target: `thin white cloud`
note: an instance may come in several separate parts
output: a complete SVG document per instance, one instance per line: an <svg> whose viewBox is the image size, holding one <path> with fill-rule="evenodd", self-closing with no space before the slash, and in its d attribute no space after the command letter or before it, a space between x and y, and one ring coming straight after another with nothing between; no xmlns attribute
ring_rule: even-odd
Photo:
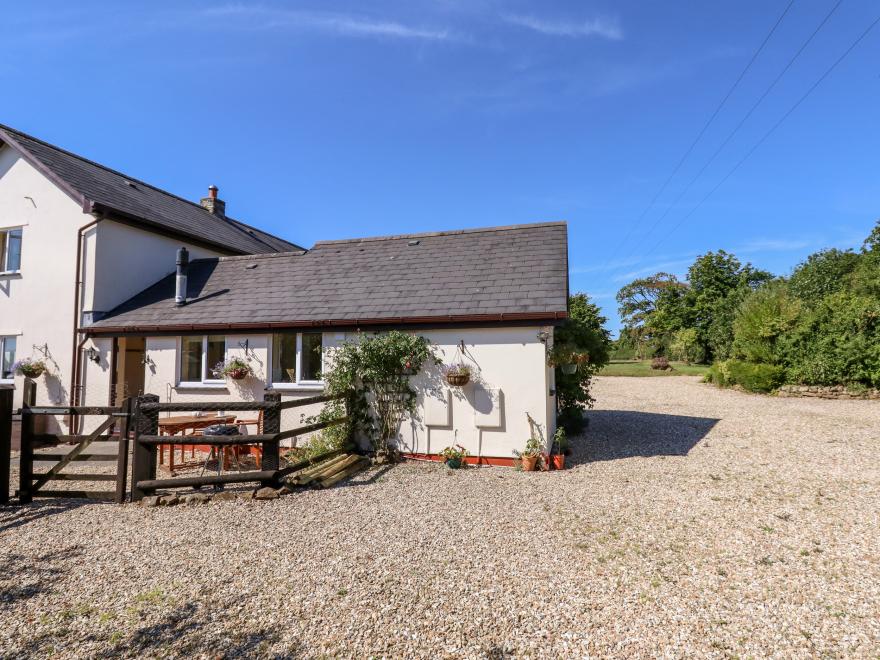
<svg viewBox="0 0 880 660"><path fill-rule="evenodd" d="M599 37L611 40L619 40L623 38L623 32L616 20L599 17L582 21L542 19L530 15L510 14L503 17L506 22L524 28L549 36L554 36L578 38Z"/></svg>
<svg viewBox="0 0 880 660"><path fill-rule="evenodd" d="M409 25L395 21L381 20L350 14L286 9L236 4L231 4L204 10L203 17L226 23L231 27L268 30L282 30L286 29L307 30L357 37L384 37L402 39L436 41L463 40L462 36L445 29Z"/></svg>

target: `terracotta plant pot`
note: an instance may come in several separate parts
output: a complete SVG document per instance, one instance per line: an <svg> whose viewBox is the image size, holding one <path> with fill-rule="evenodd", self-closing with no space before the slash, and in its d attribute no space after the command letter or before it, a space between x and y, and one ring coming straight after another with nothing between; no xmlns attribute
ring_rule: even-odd
<svg viewBox="0 0 880 660"><path fill-rule="evenodd" d="M449 384L453 386L460 387L465 385L469 382L470 378L470 374L447 374L446 379Z"/></svg>
<svg viewBox="0 0 880 660"><path fill-rule="evenodd" d="M537 463L539 456L522 456L521 459L522 470L528 472L535 471Z"/></svg>
<svg viewBox="0 0 880 660"><path fill-rule="evenodd" d="M565 455L553 454L550 458L551 470L565 470Z"/></svg>
<svg viewBox="0 0 880 660"><path fill-rule="evenodd" d="M241 380L246 378L249 374L248 370L244 369L234 369L228 372L229 377L235 380Z"/></svg>

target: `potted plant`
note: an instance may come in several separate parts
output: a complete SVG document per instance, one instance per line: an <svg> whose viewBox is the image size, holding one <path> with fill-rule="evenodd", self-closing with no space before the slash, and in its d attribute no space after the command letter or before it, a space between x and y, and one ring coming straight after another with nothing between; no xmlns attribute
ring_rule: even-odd
<svg viewBox="0 0 880 660"><path fill-rule="evenodd" d="M535 471L542 456L542 448L539 440L532 435L528 440L522 452L514 450L514 454L520 461L523 471Z"/></svg>
<svg viewBox="0 0 880 660"><path fill-rule="evenodd" d="M471 375L471 367L462 363L452 363L454 364L444 365L441 369L447 381L450 385L460 387L465 385L470 381Z"/></svg>
<svg viewBox="0 0 880 660"><path fill-rule="evenodd" d="M589 362L589 354L585 352L575 350L565 345L558 345L553 348L550 354L548 362L552 366L559 366L563 374L572 375L576 373L580 365Z"/></svg>
<svg viewBox="0 0 880 660"><path fill-rule="evenodd" d="M233 357L226 361L218 363L213 370L214 374L219 377L221 376L230 378L234 380L242 380L253 375L253 371L250 365L244 359L237 357Z"/></svg>
<svg viewBox="0 0 880 660"><path fill-rule="evenodd" d="M551 465L551 469L561 470L565 468L565 457L570 454L570 445L564 427L558 427L554 436L553 447L550 458Z"/></svg>
<svg viewBox="0 0 880 660"><path fill-rule="evenodd" d="M36 360L32 358L25 358L14 363L13 370L28 378L37 378L48 370L45 363L43 360Z"/></svg>
<svg viewBox="0 0 880 660"><path fill-rule="evenodd" d="M466 465L466 460L468 453L466 449L460 445L457 444L453 446L445 448L438 454L444 458L445 464L451 469L457 469Z"/></svg>

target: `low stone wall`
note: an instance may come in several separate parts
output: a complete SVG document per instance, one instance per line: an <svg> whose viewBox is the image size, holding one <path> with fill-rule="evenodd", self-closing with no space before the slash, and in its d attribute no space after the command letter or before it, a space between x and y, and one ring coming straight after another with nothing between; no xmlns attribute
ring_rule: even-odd
<svg viewBox="0 0 880 660"><path fill-rule="evenodd" d="M850 390L841 385L836 386L783 385L778 391L778 395L782 397L806 397L832 399L861 399L880 400L880 390L876 389L870 389L859 391Z"/></svg>

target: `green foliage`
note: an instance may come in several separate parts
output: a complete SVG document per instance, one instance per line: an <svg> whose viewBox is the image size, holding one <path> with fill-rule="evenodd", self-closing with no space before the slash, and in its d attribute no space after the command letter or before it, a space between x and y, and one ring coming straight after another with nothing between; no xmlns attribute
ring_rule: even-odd
<svg viewBox="0 0 880 660"><path fill-rule="evenodd" d="M858 265L859 255L851 251L843 251L836 249L828 249L813 254L795 268L789 280L791 295L807 304L814 304L819 302L822 298L846 287L850 275Z"/></svg>
<svg viewBox="0 0 880 660"><path fill-rule="evenodd" d="M740 306L733 325L734 332L733 355L750 362L773 364L783 364L785 359L785 339L796 325L801 313L801 302L790 297L788 285L781 281L775 281L748 295Z"/></svg>
<svg viewBox="0 0 880 660"><path fill-rule="evenodd" d="M764 364L756 364L734 359L714 363L706 376L706 380L722 387L727 387L737 385L750 392L771 392L783 384L785 377L785 370L779 366Z"/></svg>
<svg viewBox="0 0 880 660"><path fill-rule="evenodd" d="M593 399L590 393L591 378L608 362L611 345L610 332L603 326L608 320L601 315L598 306L590 302L588 296L582 292L569 297L569 318L554 331L554 351L564 352L569 351L587 355L589 359L585 362L580 362L577 371L573 374L564 374L559 366L555 369L557 398L560 410L575 409L579 416L583 410L593 405ZM573 417L575 413L568 413Z"/></svg>
<svg viewBox="0 0 880 660"><path fill-rule="evenodd" d="M367 436L376 450L389 450L389 440L396 438L403 415L414 412L417 393L410 383L410 377L417 374L426 362L440 363L429 341L423 337L398 331L391 332L362 336L355 341L348 341L328 352L330 367L324 374L326 393L332 395L344 395L347 399L328 402L320 413L309 421L325 421L345 415L347 404L350 423L325 429L321 437L329 449L341 447L351 435L360 432Z"/></svg>
<svg viewBox="0 0 880 660"><path fill-rule="evenodd" d="M695 363L702 363L705 359L705 352L703 347L698 341L696 328L681 328L674 333L668 352L673 359L685 362L688 364Z"/></svg>

